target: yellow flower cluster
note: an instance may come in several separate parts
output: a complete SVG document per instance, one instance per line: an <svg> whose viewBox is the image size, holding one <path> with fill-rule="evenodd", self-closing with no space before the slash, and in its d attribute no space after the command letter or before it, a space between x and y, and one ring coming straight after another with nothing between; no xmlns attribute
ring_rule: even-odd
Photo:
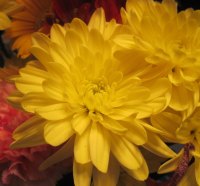
<svg viewBox="0 0 200 186"><path fill-rule="evenodd" d="M151 0L127 0L126 7L121 9L122 24L117 23L114 19L107 22L103 8L95 10L88 24L77 18L63 25L53 24L50 31L44 32L33 24L36 19L31 11L36 13L48 4L43 12L49 11L50 1L37 1L35 10L24 10L14 15L12 24L6 35L13 38L20 37L14 42L13 49L19 49L19 56L26 57L31 53L34 58L19 70L19 75L12 78L18 90L15 95L10 96L9 100L25 111L33 114L32 118L20 125L13 133L14 141L10 148L30 147L48 143L53 146L59 146L59 150L39 167L42 170L65 159L73 159L73 173L75 186L88 186L92 184L96 186L116 186L124 183L121 172L126 173L135 180L142 181L147 179L151 170L151 164L145 156L144 150L157 156L171 159L162 164L157 172L164 173L176 170L184 153L182 149L177 155L166 143L191 144L195 147L190 152L190 158L194 158L194 162L190 167L186 175L178 185L183 186L190 186L192 182L188 178L192 171L196 173L193 179L193 184L200 185L200 99L200 11L189 9L179 12L177 10L177 3L173 0L163 0L162 3ZM25 4L26 0L20 0Z"/></svg>

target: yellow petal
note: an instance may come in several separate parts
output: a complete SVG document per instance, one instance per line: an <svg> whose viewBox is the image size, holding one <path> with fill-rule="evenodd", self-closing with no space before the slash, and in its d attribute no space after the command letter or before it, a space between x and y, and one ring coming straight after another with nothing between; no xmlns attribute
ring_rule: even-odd
<svg viewBox="0 0 200 186"><path fill-rule="evenodd" d="M49 52L50 40L48 36L40 32L37 32L33 34L32 37L33 46L36 47L37 47L43 50L48 54ZM40 59L39 57L38 59Z"/></svg>
<svg viewBox="0 0 200 186"><path fill-rule="evenodd" d="M73 118L71 122L72 122L72 126L75 131L80 135L87 129L91 122L91 119L85 114L81 114L79 115L78 115L74 117Z"/></svg>
<svg viewBox="0 0 200 186"><path fill-rule="evenodd" d="M74 182L76 186L90 186L91 179L92 173L92 168L93 168L91 163L85 164L79 164L75 161L74 160L73 167L73 172Z"/></svg>
<svg viewBox="0 0 200 186"><path fill-rule="evenodd" d="M115 159L115 158L111 156L110 158L109 165L107 173L103 173L99 171L96 169L92 172L94 172L93 175L93 181L95 186L116 186L118 182L120 172L120 168L119 164Z"/></svg>
<svg viewBox="0 0 200 186"><path fill-rule="evenodd" d="M41 117L46 119L49 120L61 120L66 118L70 116L71 114L71 113L66 104L64 103L56 103L58 104L54 104L46 106L40 107L36 109L36 113L38 113Z"/></svg>
<svg viewBox="0 0 200 186"><path fill-rule="evenodd" d="M80 39L85 40L86 40L88 36L88 28L86 24L81 19L75 18L74 18L71 23L70 28L78 33L82 33L80 36L80 34L78 35L83 38Z"/></svg>
<svg viewBox="0 0 200 186"><path fill-rule="evenodd" d="M128 140L137 145L143 145L147 140L147 136L145 128L135 120L135 122L133 119L133 121L129 123L125 125L125 122L124 124L127 128L128 129L126 133L125 132L125 136Z"/></svg>
<svg viewBox="0 0 200 186"><path fill-rule="evenodd" d="M106 173L108 168L110 152L110 146L109 137L106 130L99 124L97 123L93 123L92 126L90 134L90 139L89 143L90 147L90 154L92 162L99 171Z"/></svg>
<svg viewBox="0 0 200 186"><path fill-rule="evenodd" d="M80 164L85 164L90 162L91 160L90 155L89 140L90 132L90 128L88 129L81 135L76 135L74 147L74 153L75 161Z"/></svg>
<svg viewBox="0 0 200 186"><path fill-rule="evenodd" d="M54 24L51 29L50 32L50 36L52 41L62 46L65 46L64 37L65 39L65 29L61 26L58 24Z"/></svg>
<svg viewBox="0 0 200 186"><path fill-rule="evenodd" d="M44 91L48 96L49 97L55 100L62 102L66 101L64 90L63 86L62 86L59 82L51 80L47 80L43 82L43 85Z"/></svg>
<svg viewBox="0 0 200 186"><path fill-rule="evenodd" d="M105 22L106 22L104 10L102 8L98 8L93 14L90 19L90 21L88 25L88 26L90 30L93 29L98 29L96 30L100 31L100 33L103 33L105 28Z"/></svg>
<svg viewBox="0 0 200 186"><path fill-rule="evenodd" d="M65 67L67 69L69 69L69 65L73 62L72 60L74 59L70 56L69 55L69 54L72 55L69 53L70 54L66 53L65 54L65 50L63 50L63 48L57 44L55 43L51 43L50 48L50 54L54 62L59 63Z"/></svg>
<svg viewBox="0 0 200 186"><path fill-rule="evenodd" d="M133 170L125 169L125 170L129 175L137 180L142 181L146 180L148 178L149 172L148 167L145 160L143 160L143 162L141 166L142 167L140 167L137 169Z"/></svg>
<svg viewBox="0 0 200 186"><path fill-rule="evenodd" d="M172 171L176 170L176 169L178 166L183 155L183 150L181 150L178 154L178 155L162 164L159 168L158 173L161 174L172 172Z"/></svg>
<svg viewBox="0 0 200 186"><path fill-rule="evenodd" d="M21 124L14 132L13 134L13 138L16 140L12 143L11 148L15 148L30 147L39 145L44 144L46 143L43 136L44 127L46 122L43 119L39 118L36 116L37 117L33 117L30 119Z"/></svg>
<svg viewBox="0 0 200 186"><path fill-rule="evenodd" d="M79 35L81 35L73 30L70 30L66 32L65 40L66 52L64 56L68 63L69 64L73 63L74 58L80 55L80 46L82 45L82 41Z"/></svg>
<svg viewBox="0 0 200 186"><path fill-rule="evenodd" d="M35 110L40 107L43 107L48 105L52 105L56 103L55 101L47 97L45 94L41 93L30 93L26 94L23 98L22 97L21 104L23 108L24 109L29 112L34 113L35 113Z"/></svg>
<svg viewBox="0 0 200 186"><path fill-rule="evenodd" d="M43 129L46 123L43 119L37 116L35 116L31 118L26 121L16 128L13 134L13 138L16 140L21 138L22 137L24 136L22 135L26 135L30 133L37 133L38 131L38 129L42 129L43 132ZM30 132L27 132L28 131Z"/></svg>
<svg viewBox="0 0 200 186"><path fill-rule="evenodd" d="M161 137L157 137L159 136L153 133L148 131L147 134L148 138L147 143L143 145L143 147L155 154L162 157L167 157L167 158L176 156L176 153L169 148L160 138Z"/></svg>
<svg viewBox="0 0 200 186"><path fill-rule="evenodd" d="M141 165L143 160L142 155L136 146L132 144L128 141L125 139L121 137L116 135L112 135L111 138L111 151L117 160L125 167L129 169L138 169Z"/></svg>
<svg viewBox="0 0 200 186"><path fill-rule="evenodd" d="M172 140L173 141L177 141L176 135L175 131L176 133L177 128L181 126L182 121L181 117L177 114L172 113L168 112L162 112L162 113L155 115L151 116L151 122L153 126L163 132L167 132L166 133L165 137Z"/></svg>
<svg viewBox="0 0 200 186"><path fill-rule="evenodd" d="M57 121L50 121L45 125L44 132L44 137L47 143L53 146L57 146L63 143L69 139L74 133L74 131L71 126L71 124L69 120L59 120Z"/></svg>
<svg viewBox="0 0 200 186"><path fill-rule="evenodd" d="M186 87L180 86L173 86L172 91L172 95L171 100L169 106L175 110L180 111L182 111L188 108L190 103L191 97L190 99L191 95L190 91L185 88Z"/></svg>
<svg viewBox="0 0 200 186"><path fill-rule="evenodd" d="M127 130L127 128L126 128L119 122L113 119L109 119L111 118L105 116L103 119L103 121L101 121L101 124L107 129L113 132L114 133L121 135L125 133Z"/></svg>
<svg viewBox="0 0 200 186"><path fill-rule="evenodd" d="M22 93L26 94L30 92L42 92L43 90L42 86L41 86L43 81L47 78L47 74L44 70L38 69L36 63L34 66L30 61L25 68L20 69L19 74L20 72L21 77L17 77L15 80L16 85L17 89L21 91Z"/></svg>
<svg viewBox="0 0 200 186"><path fill-rule="evenodd" d="M46 62L49 62L53 61L52 57L50 56L48 52L49 50L48 48L48 51L46 51L42 48L40 47L32 46L30 50L31 53L44 65L45 68L46 66Z"/></svg>

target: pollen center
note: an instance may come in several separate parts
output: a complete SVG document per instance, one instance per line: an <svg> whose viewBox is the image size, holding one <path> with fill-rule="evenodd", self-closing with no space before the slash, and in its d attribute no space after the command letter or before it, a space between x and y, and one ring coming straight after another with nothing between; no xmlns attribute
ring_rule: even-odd
<svg viewBox="0 0 200 186"><path fill-rule="evenodd" d="M102 109L106 103L106 100L108 100L109 94L109 86L107 82L104 78L100 78L102 79L88 80L85 83L84 81L82 92L83 90L83 94L82 100L83 98L83 103L90 113L90 115L92 118L96 117L97 114L95 113L101 113Z"/></svg>

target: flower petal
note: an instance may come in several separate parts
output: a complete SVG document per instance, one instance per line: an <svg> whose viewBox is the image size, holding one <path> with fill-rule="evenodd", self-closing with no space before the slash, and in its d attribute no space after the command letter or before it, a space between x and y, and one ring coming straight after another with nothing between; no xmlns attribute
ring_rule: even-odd
<svg viewBox="0 0 200 186"><path fill-rule="evenodd" d="M89 163L91 160L90 156L89 139L90 133L90 129L88 129L81 135L76 135L74 147L74 154L75 160L77 163L84 164Z"/></svg>
<svg viewBox="0 0 200 186"><path fill-rule="evenodd" d="M141 165L143 160L142 155L136 146L132 144L127 140L121 137L115 136L117 135L112 135L111 138L111 151L117 160L125 167L129 169L138 169Z"/></svg>
<svg viewBox="0 0 200 186"><path fill-rule="evenodd" d="M44 132L44 137L47 143L53 146L57 146L63 143L69 139L74 133L74 131L71 126L71 124L69 120L59 120L57 121L50 121L45 125Z"/></svg>
<svg viewBox="0 0 200 186"><path fill-rule="evenodd" d="M44 120L35 116L21 124L14 132L13 134L13 138L16 140L12 143L11 148L18 148L35 146L39 145L44 144L46 143L43 136L44 127L46 123Z"/></svg>
<svg viewBox="0 0 200 186"><path fill-rule="evenodd" d="M191 92L184 87L182 86L173 86L172 90L172 94L171 99L169 106L175 110L182 111L188 108L189 107L191 98L190 99L191 95Z"/></svg>
<svg viewBox="0 0 200 186"><path fill-rule="evenodd" d="M182 159L183 154L183 150L181 150L178 154L178 155L162 164L159 168L158 173L161 174L172 172L172 171L176 170L177 166L178 167L181 157Z"/></svg>
<svg viewBox="0 0 200 186"><path fill-rule="evenodd" d="M104 10L102 8L98 8L93 14L90 19L90 21L88 25L88 26L90 30L92 29L96 29L100 31L100 33L103 33L105 28L105 22L106 22Z"/></svg>
<svg viewBox="0 0 200 186"><path fill-rule="evenodd" d="M127 121L125 124L124 122L124 126L126 126L128 130L127 131L125 134L126 139L128 139L128 140L136 145L143 145L147 140L147 136L145 128L140 124L136 121L138 120L132 120L132 124L131 121L127 125Z"/></svg>
<svg viewBox="0 0 200 186"><path fill-rule="evenodd" d="M46 106L41 107L36 109L36 113L40 115L41 117L46 119L49 120L61 120L66 118L70 116L71 114L71 113L67 107L68 106L64 103L57 103L59 104L54 104Z"/></svg>
<svg viewBox="0 0 200 186"><path fill-rule="evenodd" d="M143 162L141 166L142 167L140 167L137 169L133 170L125 169L125 170L129 175L137 180L142 181L146 180L148 178L149 172L148 167L145 160L143 160Z"/></svg>
<svg viewBox="0 0 200 186"><path fill-rule="evenodd" d="M75 161L74 160L73 166L73 170L74 182L76 186L90 186L92 173L92 169L93 167L91 163L85 164L79 164Z"/></svg>
<svg viewBox="0 0 200 186"><path fill-rule="evenodd" d="M124 134L127 130L127 128L126 128L119 122L113 119L111 119L108 117L104 116L103 120L101 122L102 125L107 129L113 132L114 133L119 134L117 135L121 135Z"/></svg>
<svg viewBox="0 0 200 186"><path fill-rule="evenodd" d="M77 115L74 117L73 118L71 122L72 122L72 126L75 131L80 135L87 129L91 122L91 119L85 114L80 114L78 115Z"/></svg>
<svg viewBox="0 0 200 186"><path fill-rule="evenodd" d="M34 113L35 113L35 110L40 107L43 107L48 105L52 105L56 103L55 100L53 100L46 96L45 94L41 93L29 93L27 94L26 94L23 98L21 102L21 104L23 108L24 109L29 112Z"/></svg>
<svg viewBox="0 0 200 186"><path fill-rule="evenodd" d="M94 170L93 177L94 185L97 186L116 186L118 182L120 171L120 167L118 163L115 159L115 158L111 156L110 158L109 165L107 173L104 173L100 172L96 169Z"/></svg>
<svg viewBox="0 0 200 186"><path fill-rule="evenodd" d="M143 145L143 147L155 154L162 157L167 157L167 158L176 156L176 153L169 148L160 138L161 137L157 137L159 136L153 133L148 131L147 134L148 138L147 143Z"/></svg>
<svg viewBox="0 0 200 186"><path fill-rule="evenodd" d="M92 162L99 171L106 173L108 168L110 152L110 143L109 138L107 132L104 128L102 128L100 124L96 123L93 123L92 126L90 134L90 153Z"/></svg>

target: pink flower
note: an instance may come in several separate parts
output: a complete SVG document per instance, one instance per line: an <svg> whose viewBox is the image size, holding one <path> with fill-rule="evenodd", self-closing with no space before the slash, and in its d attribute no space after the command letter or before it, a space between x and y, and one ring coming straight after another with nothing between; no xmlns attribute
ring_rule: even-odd
<svg viewBox="0 0 200 186"><path fill-rule="evenodd" d="M15 91L15 86L12 84L5 81L0 81L0 127L2 127L7 130L11 132L20 124L26 120L30 117L29 115L21 111L14 108L8 103L6 99L8 95Z"/></svg>
<svg viewBox="0 0 200 186"><path fill-rule="evenodd" d="M12 133L16 127L26 120L31 116L23 112L12 107L6 100L7 96L14 91L15 91L15 87L11 84L4 81L0 81L0 172L1 176L0 185L21 186L55 186L56 182L62 175L66 170L66 164L59 164L54 166L50 168L45 171L41 172L38 169L38 167L42 162L56 151L56 149L48 145L44 145L32 148L26 148L22 149L12 150L9 147L13 140L12 137Z"/></svg>

